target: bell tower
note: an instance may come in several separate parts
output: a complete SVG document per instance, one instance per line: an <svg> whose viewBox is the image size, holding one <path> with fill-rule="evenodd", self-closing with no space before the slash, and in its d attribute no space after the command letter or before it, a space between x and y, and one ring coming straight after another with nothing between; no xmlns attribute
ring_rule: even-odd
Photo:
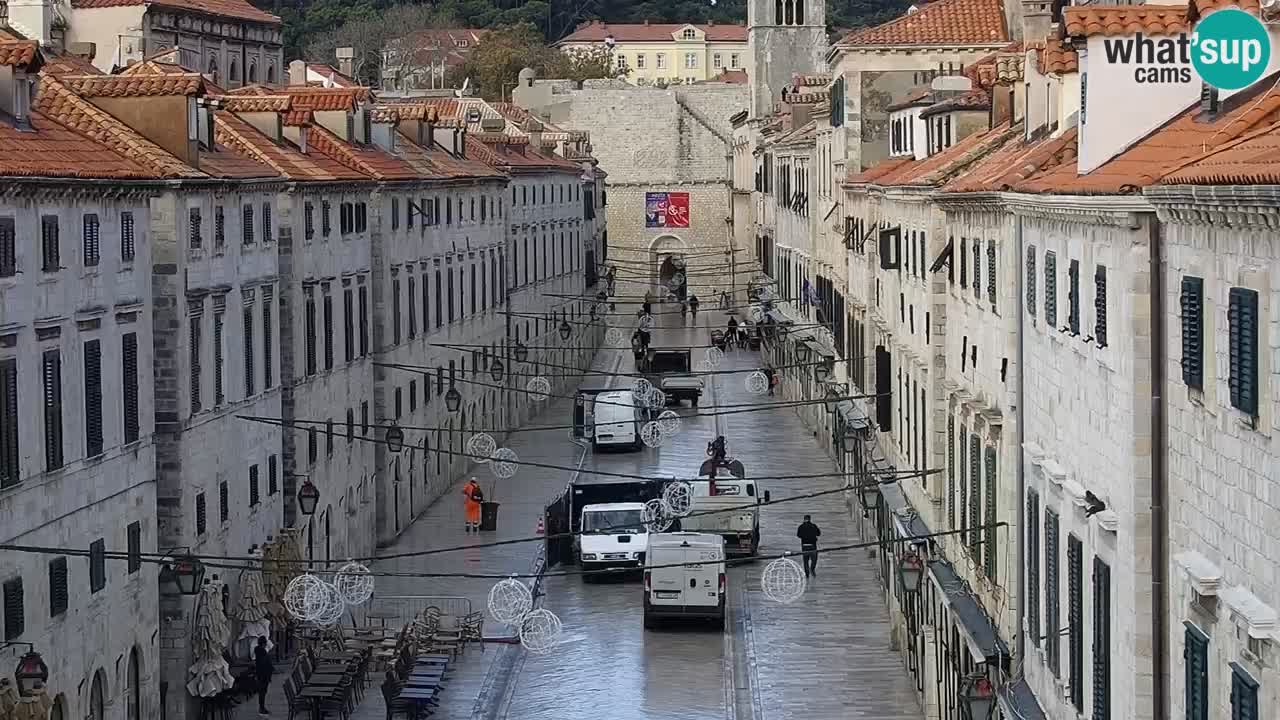
<svg viewBox="0 0 1280 720"><path fill-rule="evenodd" d="M826 72L826 57L829 47L826 32L826 0L748 0L748 42L752 65L748 70L751 95L751 117L760 117L770 113L781 92L796 74L812 75Z"/></svg>

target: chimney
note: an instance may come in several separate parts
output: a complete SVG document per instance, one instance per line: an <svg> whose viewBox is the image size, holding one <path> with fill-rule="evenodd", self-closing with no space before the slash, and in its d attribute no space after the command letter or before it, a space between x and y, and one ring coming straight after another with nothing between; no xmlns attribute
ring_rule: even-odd
<svg viewBox="0 0 1280 720"><path fill-rule="evenodd" d="M12 73L0 73L0 109L14 118L15 127L20 130L30 130L29 120L35 94L34 89L36 79L34 75L30 75L20 68L14 67ZM3 75L9 74L8 83Z"/></svg>
<svg viewBox="0 0 1280 720"><path fill-rule="evenodd" d="M307 83L307 72L306 63L301 60L292 60L288 66L288 84L292 86L305 86Z"/></svg>
<svg viewBox="0 0 1280 720"><path fill-rule="evenodd" d="M996 85L991 92L991 116L990 123L991 127L997 127L1007 122L1012 122L1014 111L1014 90L1012 86L1006 85Z"/></svg>
<svg viewBox="0 0 1280 720"><path fill-rule="evenodd" d="M354 47L340 47L336 49L337 68L340 73L349 77L354 77Z"/></svg>
<svg viewBox="0 0 1280 720"><path fill-rule="evenodd" d="M1049 36L1050 28L1052 21L1052 4L1046 0L1022 0L1022 16L1021 29L1023 41L1027 43L1042 42Z"/></svg>
<svg viewBox="0 0 1280 720"><path fill-rule="evenodd" d="M53 26L55 15L54 10L55 0L8 0L8 24L27 38L36 41L42 46L47 46L51 43Z"/></svg>
<svg viewBox="0 0 1280 720"><path fill-rule="evenodd" d="M70 44L69 49L70 54L81 58L88 62L92 62L96 55L96 44L92 42L76 42Z"/></svg>

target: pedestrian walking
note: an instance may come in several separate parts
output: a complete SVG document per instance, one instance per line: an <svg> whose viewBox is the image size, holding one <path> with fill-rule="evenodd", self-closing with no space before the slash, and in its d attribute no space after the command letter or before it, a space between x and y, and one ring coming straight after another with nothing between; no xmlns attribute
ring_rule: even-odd
<svg viewBox="0 0 1280 720"><path fill-rule="evenodd" d="M777 383L776 371L770 367L763 370L767 379L768 393L769 397L774 395L774 389Z"/></svg>
<svg viewBox="0 0 1280 720"><path fill-rule="evenodd" d="M689 297L689 307L692 313L694 323L696 324L698 311L700 303L696 295L692 294Z"/></svg>
<svg viewBox="0 0 1280 720"><path fill-rule="evenodd" d="M687 318L689 307L688 303L684 301L681 302L681 307L682 325L687 323Z"/></svg>
<svg viewBox="0 0 1280 720"><path fill-rule="evenodd" d="M720 295L720 310L729 310L731 307L731 302L727 291L722 291Z"/></svg>
<svg viewBox="0 0 1280 720"><path fill-rule="evenodd" d="M735 316L730 315L727 324L727 330L725 339L726 343L726 349L731 349L738 339L738 322Z"/></svg>
<svg viewBox="0 0 1280 720"><path fill-rule="evenodd" d="M464 487L465 532L479 532L481 515L481 504L485 497L476 479L472 476Z"/></svg>
<svg viewBox="0 0 1280 720"><path fill-rule="evenodd" d="M798 527L796 535L800 539L803 556L803 564L806 578L816 576L817 550L817 543L821 533L820 528L812 522L810 515L805 515L803 521Z"/></svg>
<svg viewBox="0 0 1280 720"><path fill-rule="evenodd" d="M259 636L253 653L254 659L254 666L257 683L258 705L258 714L265 717L269 715L265 700L274 671L273 661L267 647L267 637Z"/></svg>

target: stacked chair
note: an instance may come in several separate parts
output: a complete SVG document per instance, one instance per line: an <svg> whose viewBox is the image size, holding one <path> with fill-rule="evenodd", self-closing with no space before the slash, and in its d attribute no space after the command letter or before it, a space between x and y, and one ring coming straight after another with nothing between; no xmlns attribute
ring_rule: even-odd
<svg viewBox="0 0 1280 720"><path fill-rule="evenodd" d="M289 720L296 716L311 714L318 717L335 716L348 720L363 697L369 682L369 668L372 658L372 650L317 652L313 649L308 649L299 654L284 685L284 689L289 708Z"/></svg>

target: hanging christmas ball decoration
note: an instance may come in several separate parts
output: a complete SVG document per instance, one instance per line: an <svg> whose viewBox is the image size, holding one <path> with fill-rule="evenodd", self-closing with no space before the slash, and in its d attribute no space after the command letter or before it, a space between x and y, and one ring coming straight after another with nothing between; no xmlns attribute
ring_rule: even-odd
<svg viewBox="0 0 1280 720"><path fill-rule="evenodd" d="M660 425L656 421L651 421L644 424L641 429L641 439L644 444L649 447L658 447L662 444L664 439Z"/></svg>
<svg viewBox="0 0 1280 720"><path fill-rule="evenodd" d="M312 613L317 610L322 599L323 590L320 586L324 584L322 580L314 575L308 573L297 576L287 585L283 599L284 606L291 616L298 620L307 621L312 620Z"/></svg>
<svg viewBox="0 0 1280 720"><path fill-rule="evenodd" d="M691 511L693 493L692 486L687 481L675 481L666 485L662 494L661 500L667 514L672 517L684 517Z"/></svg>
<svg viewBox="0 0 1280 720"><path fill-rule="evenodd" d="M658 420L664 434L669 436L673 436L679 431L681 424L681 417L673 410L665 410L659 415Z"/></svg>
<svg viewBox="0 0 1280 720"><path fill-rule="evenodd" d="M491 469L495 476L501 479L509 479L516 474L518 467L518 455L512 450L508 448L501 448L493 453L492 458Z"/></svg>
<svg viewBox="0 0 1280 720"><path fill-rule="evenodd" d="M653 533L664 532L673 525L674 519L669 516L661 499L655 498L646 502L642 511L642 520L648 531Z"/></svg>
<svg viewBox="0 0 1280 720"><path fill-rule="evenodd" d="M638 324L640 329L646 331L652 329L654 322L653 315L649 313L645 313L640 316Z"/></svg>
<svg viewBox="0 0 1280 720"><path fill-rule="evenodd" d="M543 376L538 376L531 379L526 386L526 390L535 401L544 401L549 398L551 390L551 385L549 380Z"/></svg>
<svg viewBox="0 0 1280 720"><path fill-rule="evenodd" d="M645 398L647 398L654 388L652 384L647 379L639 378L634 381L632 388L633 395L638 403L643 403Z"/></svg>
<svg viewBox="0 0 1280 720"><path fill-rule="evenodd" d="M328 627L338 624L342 619L346 611L346 606L340 593L336 586L328 582L322 581L322 585L316 590L316 597L317 606L311 620L316 624L323 627Z"/></svg>
<svg viewBox="0 0 1280 720"><path fill-rule="evenodd" d="M724 353L719 348L713 347L708 347L704 353L704 359L708 366L713 370L719 368L724 358Z"/></svg>
<svg viewBox="0 0 1280 720"><path fill-rule="evenodd" d="M697 360L694 364L695 373L709 373L714 370L704 358Z"/></svg>
<svg viewBox="0 0 1280 720"><path fill-rule="evenodd" d="M495 439L489 433L478 433L471 436L468 440L466 446L466 452L476 463L481 464L488 463L497 447Z"/></svg>
<svg viewBox="0 0 1280 720"><path fill-rule="evenodd" d="M767 393L769 385L769 378L764 372L756 371L748 375L745 381L745 387L748 393L759 396Z"/></svg>
<svg viewBox="0 0 1280 720"><path fill-rule="evenodd" d="M540 655L550 653L559 645L563 629L560 619L553 613L545 609L536 609L525 615L520 622L519 637L524 648L531 653Z"/></svg>
<svg viewBox="0 0 1280 720"><path fill-rule="evenodd" d="M610 346L616 346L622 344L624 340L624 334L622 330L616 327L609 327L605 333L605 343Z"/></svg>
<svg viewBox="0 0 1280 720"><path fill-rule="evenodd" d="M764 322L765 314L763 309L759 306L752 306L750 310L750 316L753 322L758 323Z"/></svg>
<svg viewBox="0 0 1280 720"><path fill-rule="evenodd" d="M491 588L488 597L488 610L494 620L505 625L516 625L532 610L533 600L531 591L527 585L514 576L500 581Z"/></svg>
<svg viewBox="0 0 1280 720"><path fill-rule="evenodd" d="M339 569L334 578L334 585L340 597L346 605L362 605L373 595L375 580L369 569L364 565L353 561L349 561Z"/></svg>
<svg viewBox="0 0 1280 720"><path fill-rule="evenodd" d="M645 398L645 404L649 407L654 409L666 407L668 399L666 393L654 387Z"/></svg>
<svg viewBox="0 0 1280 720"><path fill-rule="evenodd" d="M782 557L770 562L765 568L761 576L761 590L768 598L783 604L789 604L802 597L807 585L807 580L800 565L789 557L789 552Z"/></svg>

